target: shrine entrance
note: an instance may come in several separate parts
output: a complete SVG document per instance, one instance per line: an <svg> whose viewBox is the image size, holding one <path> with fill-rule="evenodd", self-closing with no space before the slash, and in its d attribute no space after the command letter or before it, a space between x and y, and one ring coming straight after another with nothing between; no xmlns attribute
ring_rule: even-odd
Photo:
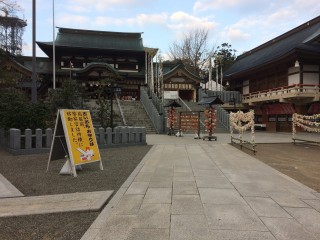
<svg viewBox="0 0 320 240"><path fill-rule="evenodd" d="M189 101L193 101L194 97L194 91L192 90L179 90L179 97L184 100Z"/></svg>

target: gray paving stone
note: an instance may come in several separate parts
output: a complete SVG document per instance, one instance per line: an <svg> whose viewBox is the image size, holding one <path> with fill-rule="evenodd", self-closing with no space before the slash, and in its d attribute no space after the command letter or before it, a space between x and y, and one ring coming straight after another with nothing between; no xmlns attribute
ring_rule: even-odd
<svg viewBox="0 0 320 240"><path fill-rule="evenodd" d="M196 183L193 181L187 182L189 181L178 181L173 183L173 195L190 195L199 194L198 191Z"/></svg>
<svg viewBox="0 0 320 240"><path fill-rule="evenodd" d="M320 200L302 200L310 206L317 210L319 213L320 211Z"/></svg>
<svg viewBox="0 0 320 240"><path fill-rule="evenodd" d="M128 229L136 227L137 219L137 215L118 215L113 213L113 214L108 215L108 217L106 220L106 226L108 226L110 228L123 228Z"/></svg>
<svg viewBox="0 0 320 240"><path fill-rule="evenodd" d="M294 182L288 182L284 184L284 186L288 192L289 192L293 195L301 199L307 199L305 200L315 199L313 200L320 199L314 195L315 194L311 192L312 190L307 187L303 185L302 186L294 184L296 183ZM293 180L292 178L291 180ZM300 182L299 184L301 184Z"/></svg>
<svg viewBox="0 0 320 240"><path fill-rule="evenodd" d="M138 173L134 180L136 182L149 182L151 179L154 173L152 172L142 172Z"/></svg>
<svg viewBox="0 0 320 240"><path fill-rule="evenodd" d="M287 208L286 206L285 210L291 214L299 223L303 225L303 227L309 231L314 233L315 234L320 238L320 213L314 209L304 208Z"/></svg>
<svg viewBox="0 0 320 240"><path fill-rule="evenodd" d="M169 229L142 229L136 228L135 230L134 228L127 239L128 240L169 240Z"/></svg>
<svg viewBox="0 0 320 240"><path fill-rule="evenodd" d="M171 229L180 229L199 228L208 228L208 226L207 219L205 215L172 215L171 218Z"/></svg>
<svg viewBox="0 0 320 240"><path fill-rule="evenodd" d="M249 205L254 211L258 216L273 217L282 217L291 218L291 216L282 208L275 202L270 198L254 197L246 197L244 198Z"/></svg>
<svg viewBox="0 0 320 240"><path fill-rule="evenodd" d="M192 170L191 166L186 166L174 165L174 172L179 172L188 173L192 173Z"/></svg>
<svg viewBox="0 0 320 240"><path fill-rule="evenodd" d="M209 169L211 170L203 169L198 169L196 168L192 171L194 172L194 176L197 177L225 177L223 173L218 169Z"/></svg>
<svg viewBox="0 0 320 240"><path fill-rule="evenodd" d="M246 197L268 197L266 193L262 191L258 184L254 183L245 183L233 182L233 184L236 189L240 194L241 196Z"/></svg>
<svg viewBox="0 0 320 240"><path fill-rule="evenodd" d="M194 178L196 178L196 181L198 188L222 188L226 189L227 188L234 189L234 187L226 177L214 177L202 176L198 176Z"/></svg>
<svg viewBox="0 0 320 240"><path fill-rule="evenodd" d="M191 164L193 169L200 169L205 170L212 169L210 170L217 169L217 166L210 160L200 160L190 159ZM196 156L196 158L199 158L199 156Z"/></svg>
<svg viewBox="0 0 320 240"><path fill-rule="evenodd" d="M136 223L136 216L134 215L112 215L107 219L107 223L106 224L99 232L94 240L126 240L134 228Z"/></svg>
<svg viewBox="0 0 320 240"><path fill-rule="evenodd" d="M224 173L227 178L228 178L230 182L235 183L249 183L253 182L249 179L249 177L244 174L236 173L238 171L234 169L231 170L228 170L228 171Z"/></svg>
<svg viewBox="0 0 320 240"><path fill-rule="evenodd" d="M217 204L245 204L245 202L236 190L232 189L223 189L205 188L200 188L198 189L200 194L202 203Z"/></svg>
<svg viewBox="0 0 320 240"><path fill-rule="evenodd" d="M234 230L260 231L267 231L267 229L256 215L251 208L246 205L242 204L232 205L228 204L226 205L208 204L204 204L205 213L208 219L209 228L214 229L227 230L225 229Z"/></svg>
<svg viewBox="0 0 320 240"><path fill-rule="evenodd" d="M269 196L276 202L281 206L290 207L309 207L307 204L297 197L289 192L267 192L265 193Z"/></svg>
<svg viewBox="0 0 320 240"><path fill-rule="evenodd" d="M166 179L165 181L161 181L151 182L149 184L149 188L172 188L173 183L171 179L170 181Z"/></svg>
<svg viewBox="0 0 320 240"><path fill-rule="evenodd" d="M188 173L190 172L174 172L174 176L173 180L176 181L195 181L194 176L192 172Z"/></svg>
<svg viewBox="0 0 320 240"><path fill-rule="evenodd" d="M0 217L15 216L29 215L40 214L55 213L64 212L81 211L92 210L99 210L109 198L113 191L98 191L100 192L81 193L63 194L55 195L51 195L30 197L8 198L0 199Z"/></svg>
<svg viewBox="0 0 320 240"><path fill-rule="evenodd" d="M146 192L149 185L149 182L132 182L132 183L128 189L125 194L140 194L144 195Z"/></svg>
<svg viewBox="0 0 320 240"><path fill-rule="evenodd" d="M142 167L140 172L155 172L156 168L156 166L151 166L153 165L150 166L146 164Z"/></svg>
<svg viewBox="0 0 320 240"><path fill-rule="evenodd" d="M16 188L1 174L0 175L0 198L15 197L20 197L25 196Z"/></svg>
<svg viewBox="0 0 320 240"><path fill-rule="evenodd" d="M240 231L222 230L210 230L210 239L219 240L276 240L273 235L269 232L257 231Z"/></svg>
<svg viewBox="0 0 320 240"><path fill-rule="evenodd" d="M164 169L166 170L161 169L161 170L159 169L155 172L154 173L153 178L161 178L163 177L168 178L172 178L174 174L173 170L172 169L171 167L170 170Z"/></svg>
<svg viewBox="0 0 320 240"><path fill-rule="evenodd" d="M171 181L172 183L173 179L173 176L153 176L150 180L150 182L167 182Z"/></svg>
<svg viewBox="0 0 320 240"><path fill-rule="evenodd" d="M320 193L318 192L313 192L314 195L319 199L320 199Z"/></svg>
<svg viewBox="0 0 320 240"><path fill-rule="evenodd" d="M191 228L187 229L173 228L170 233L170 240L211 240L210 236L209 229L205 228Z"/></svg>
<svg viewBox="0 0 320 240"><path fill-rule="evenodd" d="M315 236L304 229L302 225L298 223L295 219L281 218L273 218L261 217L261 219L267 227L276 238L278 240L316 240Z"/></svg>
<svg viewBox="0 0 320 240"><path fill-rule="evenodd" d="M98 235L100 231L99 229L88 229L82 237L81 240L83 239L90 240L94 240L100 238L96 235Z"/></svg>
<svg viewBox="0 0 320 240"><path fill-rule="evenodd" d="M171 203L172 192L172 188L148 188L144 200L144 204L151 203Z"/></svg>
<svg viewBox="0 0 320 240"><path fill-rule="evenodd" d="M137 215L137 221L135 227L136 228L169 228L170 226L171 205L169 204L143 204Z"/></svg>
<svg viewBox="0 0 320 240"><path fill-rule="evenodd" d="M203 206L199 195L173 195L172 200L172 214L190 215L194 214L195 215L203 214Z"/></svg>
<svg viewBox="0 0 320 240"><path fill-rule="evenodd" d="M133 195L129 194L123 196L118 204L114 210L114 213L120 215L126 215L137 214L140 208L144 198L144 195Z"/></svg>

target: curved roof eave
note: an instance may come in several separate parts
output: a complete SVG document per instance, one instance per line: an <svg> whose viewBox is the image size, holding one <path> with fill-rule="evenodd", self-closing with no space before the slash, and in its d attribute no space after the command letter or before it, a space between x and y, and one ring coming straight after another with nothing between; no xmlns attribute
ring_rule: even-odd
<svg viewBox="0 0 320 240"><path fill-rule="evenodd" d="M142 52L144 53L146 51L143 49L126 49L108 48L103 48L91 46L90 49L101 49L105 50L122 51ZM38 46L44 51L42 48L43 47L48 47L52 48L53 46L53 42L37 42ZM65 45L56 44L55 47L72 48L85 49L89 47L81 46L77 46L71 45L73 46Z"/></svg>
<svg viewBox="0 0 320 240"><path fill-rule="evenodd" d="M266 65L276 61L284 56L288 55L299 48L305 48L311 45L311 42L315 40L319 36L320 16L314 19L293 29L288 32L281 35L251 50L239 56L237 60L225 73L226 77L244 72L251 70L251 69L261 67L262 65Z"/></svg>
<svg viewBox="0 0 320 240"><path fill-rule="evenodd" d="M285 54L275 59L276 58L269 60L271 61L265 61L255 65L253 65L250 67L244 68L238 71L232 72L233 73L228 73L230 68L224 73L224 78L234 77L235 76L243 73L246 72L252 71L263 67L264 66L272 64L277 62L295 53L296 52L296 48Z"/></svg>
<svg viewBox="0 0 320 240"><path fill-rule="evenodd" d="M188 75L194 79L196 79L199 83L201 79L200 77L195 75L186 69L183 65L180 64L176 66L167 72L163 75L164 78L168 77L173 74L173 73L179 69L180 69L187 73L187 75Z"/></svg>
<svg viewBox="0 0 320 240"><path fill-rule="evenodd" d="M83 68L77 71L77 73L82 73L86 72L91 69L97 67L104 67L109 70L115 73L115 74L119 74L118 69L117 71L114 67L107 63L92 62L88 64Z"/></svg>
<svg viewBox="0 0 320 240"><path fill-rule="evenodd" d="M24 72L24 74L29 75L31 76L32 74L32 70L28 68L19 62L14 59L15 58L10 57L9 59L8 57L9 61L5 61L2 65L2 66L6 66L10 65L14 67L18 70L20 69L21 72Z"/></svg>

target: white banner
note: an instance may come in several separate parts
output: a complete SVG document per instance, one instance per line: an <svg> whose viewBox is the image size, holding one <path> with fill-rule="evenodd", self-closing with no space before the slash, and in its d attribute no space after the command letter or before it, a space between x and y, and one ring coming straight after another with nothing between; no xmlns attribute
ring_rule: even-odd
<svg viewBox="0 0 320 240"><path fill-rule="evenodd" d="M178 99L179 97L178 91L164 91L164 99Z"/></svg>

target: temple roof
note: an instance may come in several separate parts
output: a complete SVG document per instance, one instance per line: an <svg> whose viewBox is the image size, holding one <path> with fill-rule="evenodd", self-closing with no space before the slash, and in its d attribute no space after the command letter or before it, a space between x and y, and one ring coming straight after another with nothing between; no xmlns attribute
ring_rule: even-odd
<svg viewBox="0 0 320 240"><path fill-rule="evenodd" d="M198 76L190 72L184 65L180 60L175 66L168 68L164 66L163 71L163 76L164 80L165 80L173 76L179 70L181 71L187 76L191 79L197 82L200 82L201 80L202 79ZM171 66L170 64L169 66Z"/></svg>
<svg viewBox="0 0 320 240"><path fill-rule="evenodd" d="M316 17L308 22L301 25L269 41L239 56L236 61L224 74L226 78L248 71L255 69L270 63L275 62L286 57L291 54L301 51L310 53L311 54L320 54L320 17Z"/></svg>
<svg viewBox="0 0 320 240"><path fill-rule="evenodd" d="M56 49L63 48L94 49L98 50L125 51L144 52L144 48L141 35L142 33L115 32L102 31L86 30L79 29L59 28L55 42ZM52 56L52 50L53 42L36 42L39 46L48 56Z"/></svg>

